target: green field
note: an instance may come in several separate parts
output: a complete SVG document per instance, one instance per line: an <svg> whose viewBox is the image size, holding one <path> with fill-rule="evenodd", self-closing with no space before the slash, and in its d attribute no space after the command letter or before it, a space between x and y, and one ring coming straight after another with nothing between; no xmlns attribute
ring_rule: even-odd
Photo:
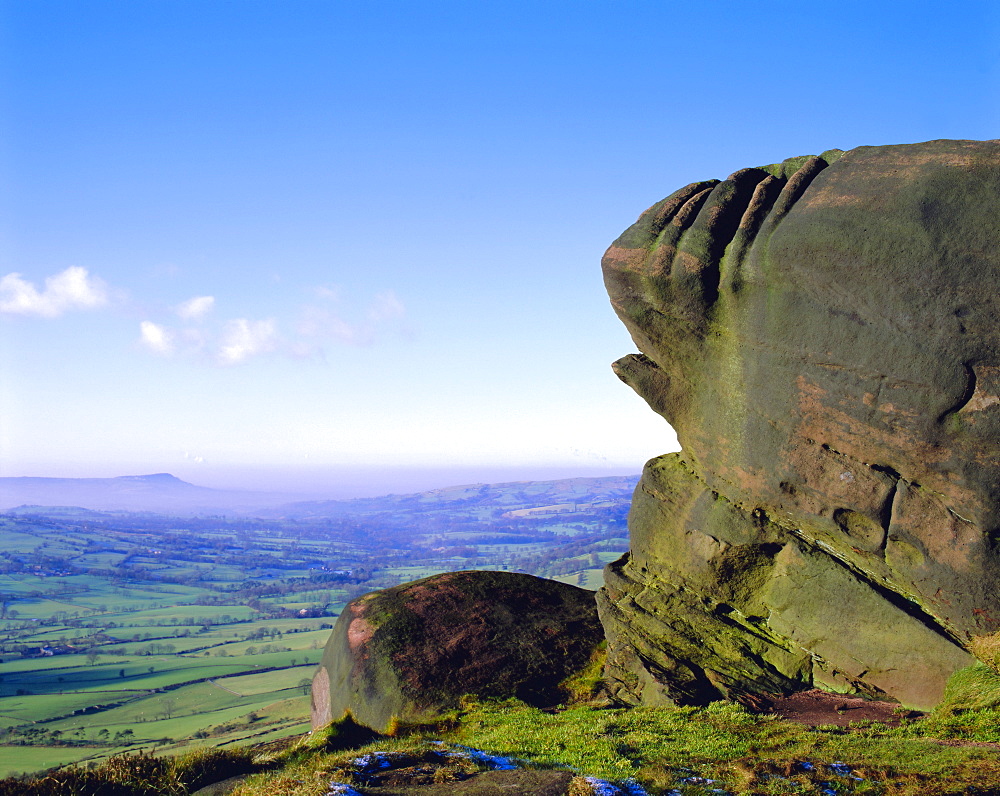
<svg viewBox="0 0 1000 796"><path fill-rule="evenodd" d="M148 748L169 751L200 745L224 745L244 738L265 739L308 730L308 685L337 615L349 600L366 592L447 571L478 568L523 571L595 589L602 584L601 566L625 550L624 519L630 485L613 481L608 495L575 513L517 519L503 518L508 510L563 503L562 486L522 484L440 490L420 496L398 496L302 508L302 516L265 519L187 518L102 513L63 508L47 516L0 516L0 775L99 758L127 749Z"/></svg>

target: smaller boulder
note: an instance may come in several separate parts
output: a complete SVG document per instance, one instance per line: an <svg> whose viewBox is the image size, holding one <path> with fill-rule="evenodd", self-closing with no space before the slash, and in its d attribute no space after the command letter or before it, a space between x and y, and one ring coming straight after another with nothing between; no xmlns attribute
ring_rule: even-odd
<svg viewBox="0 0 1000 796"><path fill-rule="evenodd" d="M396 723L411 724L432 721L458 706L463 694L484 698L517 698L540 708L557 704L567 699L561 684L586 666L604 637L596 609L594 592L559 582L523 574L489 571L466 571L438 575L368 594L347 604L329 638L312 687L312 724L315 729L351 713L354 720L379 732L389 731Z"/></svg>

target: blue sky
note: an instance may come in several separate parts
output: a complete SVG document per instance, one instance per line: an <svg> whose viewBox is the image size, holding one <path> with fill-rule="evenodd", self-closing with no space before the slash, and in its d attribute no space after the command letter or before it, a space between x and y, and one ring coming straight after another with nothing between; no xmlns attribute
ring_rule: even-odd
<svg viewBox="0 0 1000 796"><path fill-rule="evenodd" d="M685 183L834 147L1000 136L1000 26L990 3L850 2L340 2L336 0L168 0L61 2L19 0L0 4L0 475L102 475L168 471L198 484L330 490L354 472L355 491L389 491L404 484L401 473L427 469L426 487L459 481L637 471L645 459L676 447L670 429L611 374L609 362L635 349L607 303L598 266L602 252L645 208Z"/></svg>

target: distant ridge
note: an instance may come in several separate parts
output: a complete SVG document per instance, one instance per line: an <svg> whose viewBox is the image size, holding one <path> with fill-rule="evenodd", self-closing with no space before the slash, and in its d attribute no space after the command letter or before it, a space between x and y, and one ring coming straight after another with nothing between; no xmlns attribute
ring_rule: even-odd
<svg viewBox="0 0 1000 796"><path fill-rule="evenodd" d="M630 500L639 479L637 475L581 477L539 481L514 481L490 484L481 483L452 486L408 494L323 501L299 501L278 506L262 513L261 516L303 519L377 513L402 508L409 510L419 508L430 512L445 509L448 504L461 503L505 511L516 510L525 506L546 507L570 506L577 504L591 506Z"/></svg>
<svg viewBox="0 0 1000 796"><path fill-rule="evenodd" d="M176 477L169 473L155 473L157 474L126 476L121 476L110 479L116 481L132 481L150 483L171 483L192 485Z"/></svg>
<svg viewBox="0 0 1000 796"><path fill-rule="evenodd" d="M150 512L169 515L224 514L250 515L263 518L293 518L332 517L383 512L399 508L438 511L459 503L506 511L515 511L524 507L548 507L555 511L562 511L576 504L589 506L630 500L639 475L567 478L543 481L515 481L491 484L481 483L451 486L420 492L338 500L301 500L301 496L286 493L225 490L196 486L167 473L100 478L0 477L0 512L24 513L65 513L68 507L99 511Z"/></svg>
<svg viewBox="0 0 1000 796"><path fill-rule="evenodd" d="M295 497L285 493L272 493L214 489L191 484L167 473L101 478L0 477L0 512L22 507L43 507L72 506L103 511L144 511L171 514L244 513L286 502Z"/></svg>

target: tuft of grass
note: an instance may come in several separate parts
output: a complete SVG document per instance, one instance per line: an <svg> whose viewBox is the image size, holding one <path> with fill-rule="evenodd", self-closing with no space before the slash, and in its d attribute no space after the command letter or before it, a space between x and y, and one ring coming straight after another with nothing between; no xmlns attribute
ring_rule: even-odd
<svg viewBox="0 0 1000 796"><path fill-rule="evenodd" d="M948 681L942 702L933 712L952 712L964 710L975 710L1000 707L1000 673L992 666L982 663L976 663L969 667L956 671Z"/></svg>
<svg viewBox="0 0 1000 796"><path fill-rule="evenodd" d="M607 641L602 641L595 648L586 664L579 671L565 679L558 687L566 694L567 704L573 705L590 702L598 698L604 689L603 672L607 656Z"/></svg>
<svg viewBox="0 0 1000 796"><path fill-rule="evenodd" d="M980 661L1000 676L1000 631L989 634L972 637L968 644L969 651Z"/></svg>

